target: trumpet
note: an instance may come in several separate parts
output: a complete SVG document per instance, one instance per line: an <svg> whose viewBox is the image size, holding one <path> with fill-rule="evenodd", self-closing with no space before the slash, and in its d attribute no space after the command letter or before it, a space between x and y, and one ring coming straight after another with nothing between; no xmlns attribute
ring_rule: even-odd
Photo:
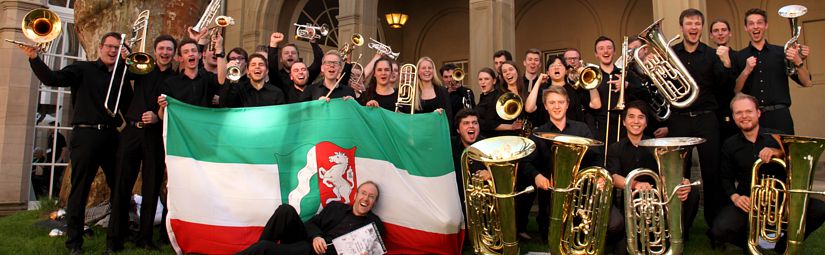
<svg viewBox="0 0 825 255"><path fill-rule="evenodd" d="M415 110L417 106L417 95L418 91L417 78L417 67L412 64L406 64L400 67L399 73L399 77L398 96L396 104L395 112L399 112L401 106L410 106L410 114L414 114Z"/></svg>
<svg viewBox="0 0 825 255"><path fill-rule="evenodd" d="M801 33L802 29L798 22L798 18L806 14L807 12L807 7L800 5L788 5L783 7L778 10L778 14L783 17L789 19L790 24L792 32L792 37L788 40L784 46L784 51L786 51L790 46L798 44L798 39ZM792 61L785 59L786 70L786 74L789 76L796 74L796 68ZM799 54L801 54L801 47L799 50Z"/></svg>
<svg viewBox="0 0 825 255"><path fill-rule="evenodd" d="M208 26L218 12L222 5L222 0L211 0L197 24L192 28L195 32L199 32L203 29Z"/></svg>
<svg viewBox="0 0 825 255"><path fill-rule="evenodd" d="M580 59L581 67L571 70L573 78L571 81L573 88L580 89L578 88L589 90L596 89L601 83L602 77L602 73L599 66L591 63L585 63Z"/></svg>
<svg viewBox="0 0 825 255"><path fill-rule="evenodd" d="M327 25L323 24L320 26L316 26L312 24L301 25L296 23L293 24L296 26L295 39L297 40L302 38L308 40L319 39L323 36L327 36L330 31Z"/></svg>
<svg viewBox="0 0 825 255"><path fill-rule="evenodd" d="M5 39L8 42L26 47L39 48L42 53L49 47L51 41L58 37L62 29L62 24L58 15L52 11L45 9L34 9L25 15L21 23L21 29L25 37L37 44L34 46L26 43L13 40Z"/></svg>
<svg viewBox="0 0 825 255"><path fill-rule="evenodd" d="M351 43L353 44L348 43L344 43L346 44L340 49L339 50L339 54L342 59L346 56L350 54L355 48L355 47L362 46L364 41L363 36L357 33L356 33L351 36Z"/></svg>
<svg viewBox="0 0 825 255"><path fill-rule="evenodd" d="M397 59L400 54L401 53L396 53L392 51L391 47L380 42L372 38L369 39L373 42L368 44L368 47L375 50L379 53L388 57L394 60Z"/></svg>

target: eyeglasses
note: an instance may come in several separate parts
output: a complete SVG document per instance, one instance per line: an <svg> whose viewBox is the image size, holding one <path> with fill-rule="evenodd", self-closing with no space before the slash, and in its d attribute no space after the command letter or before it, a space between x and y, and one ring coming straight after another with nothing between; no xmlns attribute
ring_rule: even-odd
<svg viewBox="0 0 825 255"><path fill-rule="evenodd" d="M579 57L566 57L563 59L568 60L577 60L581 58Z"/></svg>
<svg viewBox="0 0 825 255"><path fill-rule="evenodd" d="M107 44L103 44L103 47L106 49L115 49L119 48L119 45L113 45Z"/></svg>
<svg viewBox="0 0 825 255"><path fill-rule="evenodd" d="M245 59L245 58L241 56L239 57L232 57L228 58L230 62L231 61L244 61Z"/></svg>
<svg viewBox="0 0 825 255"><path fill-rule="evenodd" d="M337 61L323 61L322 64L327 65L334 66L338 66L339 64L339 62Z"/></svg>

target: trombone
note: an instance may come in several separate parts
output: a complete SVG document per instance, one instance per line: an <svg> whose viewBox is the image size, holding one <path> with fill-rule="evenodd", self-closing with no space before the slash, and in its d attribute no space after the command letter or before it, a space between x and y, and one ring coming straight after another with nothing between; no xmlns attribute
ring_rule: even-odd
<svg viewBox="0 0 825 255"><path fill-rule="evenodd" d="M210 40L212 39L219 30L235 24L235 22L233 18L229 16L225 16L221 15L223 16L219 16L214 19L214 23L208 27ZM209 43L206 51L214 51L215 46L213 42L209 41L211 42Z"/></svg>
<svg viewBox="0 0 825 255"><path fill-rule="evenodd" d="M4 39L8 42L26 47L36 48L40 48L40 52L44 52L49 46L51 41L58 37L62 29L62 24L58 15L52 11L45 9L34 9L25 15L21 23L21 29L25 37L37 44L31 45L26 43L8 39Z"/></svg>
<svg viewBox="0 0 825 255"><path fill-rule="evenodd" d="M118 56L115 60L114 66L107 91L106 98L104 102L104 107L110 116L115 117L118 111L127 69L135 74L145 74L151 72L154 68L156 64L154 58L145 52L145 39L148 26L149 10L143 10L138 16L132 26L132 37L128 40L131 47L137 42L140 41L139 51L128 55L125 60L126 66L121 72L120 77L120 83L114 108L109 109L109 103L116 73L120 59L120 53L125 44L125 34L120 35L121 38L118 50Z"/></svg>
<svg viewBox="0 0 825 255"><path fill-rule="evenodd" d="M296 26L295 39L297 40L302 38L308 40L319 39L323 36L327 36L330 31L326 24L322 24L321 26L317 26L312 24L301 25L296 23L293 24Z"/></svg>
<svg viewBox="0 0 825 255"><path fill-rule="evenodd" d="M410 114L414 114L417 106L417 95L418 91L417 76L417 67L412 64L406 64L400 67L399 76L398 96L396 104L395 112L399 112L401 106L406 106L410 107Z"/></svg>
<svg viewBox="0 0 825 255"><path fill-rule="evenodd" d="M388 57L394 60L396 60L400 54L400 53L393 52L390 46L384 44L372 38L369 39L373 42L368 44L368 47L375 50L379 53Z"/></svg>
<svg viewBox="0 0 825 255"><path fill-rule="evenodd" d="M206 27L209 23L215 16L222 5L222 0L211 0L197 24L192 28L195 32L199 32Z"/></svg>

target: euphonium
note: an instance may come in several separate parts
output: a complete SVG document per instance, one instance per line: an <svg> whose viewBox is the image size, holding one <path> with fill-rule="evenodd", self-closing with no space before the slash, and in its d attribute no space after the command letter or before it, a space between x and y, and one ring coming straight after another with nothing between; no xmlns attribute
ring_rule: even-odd
<svg viewBox="0 0 825 255"><path fill-rule="evenodd" d="M41 52L47 49L51 41L58 37L62 29L62 24L58 15L52 11L45 9L35 9L28 12L24 17L21 24L21 29L25 37L37 44L33 46L26 43L7 39L5 40L8 42L28 47L39 47Z"/></svg>
<svg viewBox="0 0 825 255"><path fill-rule="evenodd" d="M751 195L751 208L749 216L748 248L751 254L763 254L759 248L759 238L771 243L776 243L784 232L787 237L787 247L784 254L799 254L805 236L806 214L809 194L816 194L825 195L825 191L812 191L812 185L815 167L818 159L825 149L825 139L819 138L785 135L773 135L775 139L780 140L785 155L783 159L772 158L770 162L776 162L783 166L787 175L785 181L772 176L760 173L761 166L766 162L759 160L755 162L752 170ZM782 231L783 226L790 231Z"/></svg>
<svg viewBox="0 0 825 255"><path fill-rule="evenodd" d="M581 137L545 132L535 132L535 136L552 142L551 150L554 157L552 161L551 178L552 187L550 224L549 228L548 239L551 254L602 254L610 211L613 185L611 177L607 170L598 166L589 167L580 170L580 164L588 148L592 146L601 146L603 142Z"/></svg>
<svg viewBox="0 0 825 255"><path fill-rule="evenodd" d="M571 70L573 76L572 85L574 88L579 89L579 88L589 90L595 89L601 84L602 74L600 67L594 64L590 63L584 63L580 59L581 67Z"/></svg>
<svg viewBox="0 0 825 255"><path fill-rule="evenodd" d="M805 15L807 12L807 7L800 5L788 5L783 7L778 10L778 14L783 17L788 18L790 23L791 28L791 32L792 37L788 40L784 46L784 52L792 45L797 44L799 36L800 36L802 29L798 22L798 17ZM792 61L785 59L786 70L786 74L790 76L796 74L796 68ZM799 49L799 54L801 54L801 49Z"/></svg>
<svg viewBox="0 0 825 255"><path fill-rule="evenodd" d="M679 108L685 108L691 105L697 99L699 92L699 88L697 84L669 45L673 41L681 37L678 35L669 41L665 41L664 36L660 30L660 24L663 19L659 19L640 33L639 38L647 43L636 49L633 56L636 63L642 69L644 73L658 89L661 95L673 106ZM643 57L639 55L646 48L647 55Z"/></svg>
<svg viewBox="0 0 825 255"><path fill-rule="evenodd" d="M199 32L203 29L207 27L212 21L222 5L222 0L211 0L201 17L197 23L192 29L197 32Z"/></svg>
<svg viewBox="0 0 825 255"><path fill-rule="evenodd" d="M462 177L464 185L466 219L468 226L469 238L475 254L520 254L516 235L515 216L515 196L533 191L533 186L529 186L523 191L515 192L516 174L519 159L526 157L535 150L535 143L527 138L511 136L500 136L479 141L464 150L462 157ZM491 177L488 181L474 174L475 169L470 169L469 159L483 164Z"/></svg>
<svg viewBox="0 0 825 255"><path fill-rule="evenodd" d="M384 44L372 38L369 39L373 42L370 42L367 47L375 50L379 53L388 57L394 60L397 59L400 54L400 53L393 52L390 46Z"/></svg>
<svg viewBox="0 0 825 255"><path fill-rule="evenodd" d="M657 161L659 171L641 168L630 171L625 180L624 197L627 241L629 254L681 254L684 246L682 238L682 203L675 194L678 189L691 185L699 185L699 181L688 184L682 184L684 160L689 151L695 146L704 142L702 138L675 137L643 140L638 145L651 148ZM632 183L641 176L648 176L655 181L651 185L655 187L650 190L632 190Z"/></svg>
<svg viewBox="0 0 825 255"><path fill-rule="evenodd" d="M410 109L410 114L414 114L417 104L417 100L416 99L418 91L417 76L417 67L412 64L406 64L400 67L399 73L399 77L398 96L395 111L399 112L401 106L408 106Z"/></svg>
<svg viewBox="0 0 825 255"><path fill-rule="evenodd" d="M524 137L529 137L532 132L532 126L527 119L522 117L524 103L522 97L515 93L511 92L508 92L501 95L496 101L495 109L497 114L501 119L506 120L512 120L521 117L522 125L522 129L520 135Z"/></svg>

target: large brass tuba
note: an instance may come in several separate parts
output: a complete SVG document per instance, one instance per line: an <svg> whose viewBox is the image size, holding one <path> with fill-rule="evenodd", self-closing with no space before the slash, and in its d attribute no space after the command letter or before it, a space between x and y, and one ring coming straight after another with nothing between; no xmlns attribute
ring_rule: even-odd
<svg viewBox="0 0 825 255"><path fill-rule="evenodd" d="M399 70L399 77L398 96L395 111L399 112L401 106L408 106L410 109L410 114L414 114L416 109L418 88L417 79L418 75L416 66L412 64L404 64Z"/></svg>
<svg viewBox="0 0 825 255"><path fill-rule="evenodd" d="M807 7L800 5L788 5L784 6L778 10L778 14L783 17L788 18L791 28L791 33L792 37L788 40L784 46L784 51L786 51L790 46L798 43L798 39L801 34L802 30L801 26L798 22L798 18L806 14L807 12ZM796 74L796 68L794 64L786 58L785 60L786 70L786 74L790 76ZM801 47L799 51L801 55Z"/></svg>
<svg viewBox="0 0 825 255"><path fill-rule="evenodd" d="M787 247L784 254L799 254L805 234L806 211L809 194L825 194L825 191L812 191L812 185L815 167L818 159L825 149L825 139L819 138L785 135L773 135L775 139L780 140L785 155L783 159L772 158L770 162L777 162L786 169L787 179L782 180L770 175L760 173L761 167L765 163L760 159L755 162L752 170L751 195L751 207L749 219L748 248L751 254L763 254L759 248L759 238L771 243L777 243L783 232L782 228L786 227L788 231L784 231L787 236Z"/></svg>
<svg viewBox="0 0 825 255"><path fill-rule="evenodd" d="M58 37L62 29L62 24L58 15L52 11L45 9L34 9L26 14L22 20L21 29L25 37L37 44L33 46L26 43L7 39L5 41L27 47L40 47L40 51L45 51L50 44L50 42Z"/></svg>
<svg viewBox="0 0 825 255"><path fill-rule="evenodd" d="M613 185L611 177L606 169L599 167L588 167L580 170L580 165L585 153L589 147L603 145L600 141L574 136L543 132L535 132L535 136L552 142L551 150L553 155L551 181L553 185L552 189L550 223L548 237L551 254L602 254L610 211Z"/></svg>
<svg viewBox="0 0 825 255"><path fill-rule="evenodd" d="M638 37L647 43L637 48L633 55L634 60L657 88L662 96L673 106L679 108L685 108L691 105L695 101L699 94L699 88L696 82L683 65L676 54L669 46L672 41L676 40L681 37L678 35L669 41L665 40L663 35L660 30L660 24L663 19L659 19L640 33ZM640 55L644 48L648 54L644 57Z"/></svg>
<svg viewBox="0 0 825 255"><path fill-rule="evenodd" d="M652 148L659 167L658 174L652 170L641 168L630 171L625 180L624 197L627 241L629 254L681 254L684 246L682 236L682 203L675 195L677 190L686 186L700 184L699 180L690 184L681 184L684 169L683 165L687 154L695 146L705 142L703 138L681 137L651 139L640 141L639 146ZM654 181L652 190L631 190L632 183L641 176L650 176Z"/></svg>
<svg viewBox="0 0 825 255"><path fill-rule="evenodd" d="M533 191L533 185L520 192L515 193L516 174L518 166L518 160L527 156L535 150L535 143L527 138L512 136L500 136L479 141L467 148L462 155L462 174L465 196L465 206L469 236L475 254L520 254L516 236L515 215L515 196ZM489 180L484 180L472 171L480 169L470 169L469 159L482 163L492 176Z"/></svg>

